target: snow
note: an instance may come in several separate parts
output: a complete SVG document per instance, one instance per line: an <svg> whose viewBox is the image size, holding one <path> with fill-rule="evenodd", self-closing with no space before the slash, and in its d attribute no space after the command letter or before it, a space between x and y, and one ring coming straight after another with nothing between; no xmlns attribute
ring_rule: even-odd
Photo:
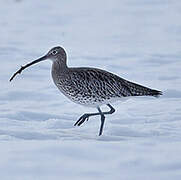
<svg viewBox="0 0 181 180"><path fill-rule="evenodd" d="M140 0L85 1L81 0L73 1L38 1L8 0L0 2L1 15L0 22L0 55L1 61L0 74L0 177L4 180L40 180L73 179L78 180L101 179L108 180L112 179L119 180L145 179L166 180L181 178L181 93L180 52L181 38L181 1L153 0L148 1ZM21 66L43 55L51 48L58 45L64 46L68 54L68 66L90 66L105 69L131 81L163 91L163 96L159 98L144 97L140 98L133 98L126 101L112 104L116 111L113 115L107 115L104 133L100 138L98 134L100 122L99 117L93 117L80 127L72 126L83 113L96 111L96 109L76 105L63 96L55 86L50 75L51 61L43 62L29 68L15 78L11 83L8 81L12 74ZM103 111L108 108L103 106Z"/></svg>

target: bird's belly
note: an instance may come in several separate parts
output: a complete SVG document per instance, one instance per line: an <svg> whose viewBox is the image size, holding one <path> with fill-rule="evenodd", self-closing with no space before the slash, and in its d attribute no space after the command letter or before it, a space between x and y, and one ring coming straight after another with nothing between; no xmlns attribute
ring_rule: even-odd
<svg viewBox="0 0 181 180"><path fill-rule="evenodd" d="M97 98L81 97L75 97L77 98L73 97L67 96L69 99L76 103L84 106L93 107L98 107L106 104L113 103L117 101L124 101L128 99L127 97L121 97L123 98L117 97L115 97L107 99Z"/></svg>
<svg viewBox="0 0 181 180"><path fill-rule="evenodd" d="M96 107L113 102L114 102L118 101L123 100L123 101L127 99L128 98L122 97L113 97L105 96L91 95L81 91L79 91L69 87L69 88L64 86L64 87L57 85L58 89L68 98L75 103L85 106L92 107Z"/></svg>
<svg viewBox="0 0 181 180"><path fill-rule="evenodd" d="M105 100L105 99L92 96L86 95L85 94L80 92L76 92L70 89L71 90L66 90L62 88L58 87L59 90L68 98L75 103L86 106L91 106L96 107L100 104L102 104Z"/></svg>

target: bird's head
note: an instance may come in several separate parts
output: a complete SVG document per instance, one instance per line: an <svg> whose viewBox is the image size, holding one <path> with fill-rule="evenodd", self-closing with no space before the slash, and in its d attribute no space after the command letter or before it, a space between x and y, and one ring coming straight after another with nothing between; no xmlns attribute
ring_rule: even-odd
<svg viewBox="0 0 181 180"><path fill-rule="evenodd" d="M66 64L66 53L64 49L62 47L58 46L56 47L54 47L48 51L48 53L41 57L33 61L32 62L27 64L28 65L23 66L15 73L14 74L11 78L10 81L12 81L15 76L19 73L20 74L23 70L32 65L45 60L49 59L53 61L53 62L58 61L59 61L63 64Z"/></svg>
<svg viewBox="0 0 181 180"><path fill-rule="evenodd" d="M58 46L56 47L54 47L48 51L49 52L45 55L45 59L51 59L52 61L61 60L65 60L66 58L66 53L64 49L62 47Z"/></svg>

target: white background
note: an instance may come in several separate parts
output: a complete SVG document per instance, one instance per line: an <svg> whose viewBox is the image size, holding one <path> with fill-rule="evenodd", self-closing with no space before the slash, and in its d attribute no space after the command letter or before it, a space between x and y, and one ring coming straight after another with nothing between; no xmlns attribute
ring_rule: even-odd
<svg viewBox="0 0 181 180"><path fill-rule="evenodd" d="M88 180L96 179L111 180L131 180L136 179L157 180L181 179L181 63L181 2L177 0L118 0L106 1L102 0L85 1L81 0L71 1L49 1L23 0L25 1L1 0L0 5L0 130L0 176L2 180L56 180L60 179L67 180ZM81 127L72 126L83 113L96 111L96 109L87 108L74 104L60 93L53 83L50 74L51 65L50 61L40 63L27 69L10 83L9 78L19 67L43 55L51 48L58 45L64 46L68 54L68 66L86 66L102 68L114 73L126 79L155 89L162 90L164 95L158 99L149 97L139 98L134 98L124 102L118 102L113 105L117 112L112 115L107 115L103 136L98 137L100 117L93 117ZM102 107L105 111L107 107Z"/></svg>

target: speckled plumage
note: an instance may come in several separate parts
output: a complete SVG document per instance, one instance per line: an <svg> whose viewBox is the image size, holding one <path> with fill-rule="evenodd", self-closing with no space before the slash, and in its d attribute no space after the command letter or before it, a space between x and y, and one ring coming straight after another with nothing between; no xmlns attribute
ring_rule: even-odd
<svg viewBox="0 0 181 180"><path fill-rule="evenodd" d="M62 93L74 102L82 105L87 106L96 107L99 113L89 113L83 114L75 124L79 126L87 120L92 116L101 115L101 124L99 134L100 136L102 133L106 114L111 114L115 112L115 109L109 104L112 102L123 99L124 97L139 96L153 96L157 97L162 94L162 92L148 88L126 80L114 74L101 69L84 67L80 68L69 68L67 65L67 58L65 50L61 47L58 46L53 48L44 56L22 67L11 77L10 81L19 73L26 68L34 64L47 59L51 59L53 61L52 68L52 77L55 84ZM102 104L106 104L110 109L110 110L106 112L102 112L100 108Z"/></svg>
<svg viewBox="0 0 181 180"><path fill-rule="evenodd" d="M116 75L106 71L100 69L83 67L81 68L67 68L66 74L60 72L58 76L52 67L52 76L56 85L62 93L75 102L79 104L90 106L95 106L95 107L111 102L118 100L121 98L131 96L157 96L160 94L159 91L153 90L149 88L133 83L121 78Z"/></svg>

